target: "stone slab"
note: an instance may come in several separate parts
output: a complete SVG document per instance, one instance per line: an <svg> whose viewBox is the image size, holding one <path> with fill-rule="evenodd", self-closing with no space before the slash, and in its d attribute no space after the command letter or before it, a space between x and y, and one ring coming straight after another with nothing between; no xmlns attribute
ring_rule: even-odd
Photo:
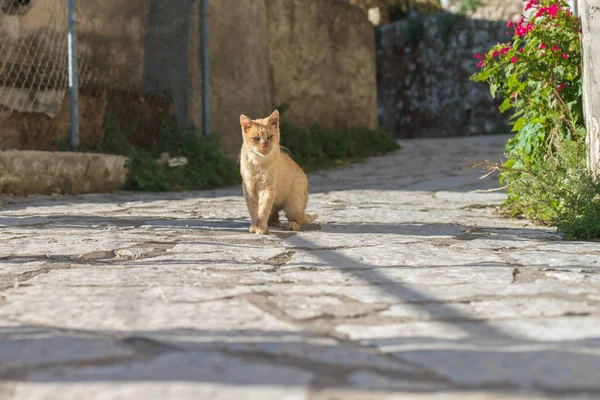
<svg viewBox="0 0 600 400"><path fill-rule="evenodd" d="M319 214L318 222L297 233L277 228L269 236L249 235L247 211L239 187L188 193L116 193L103 195L0 197L0 399L145 399L151 396L184 399L454 399L592 399L600 396L600 303L599 242L567 242L553 229L502 217L495 210L506 197L503 193L470 191L498 187L494 179L480 180L477 171L464 170L465 157L480 161L500 156L506 137L488 137L405 141L401 152L310 175L311 193L308 210Z"/></svg>

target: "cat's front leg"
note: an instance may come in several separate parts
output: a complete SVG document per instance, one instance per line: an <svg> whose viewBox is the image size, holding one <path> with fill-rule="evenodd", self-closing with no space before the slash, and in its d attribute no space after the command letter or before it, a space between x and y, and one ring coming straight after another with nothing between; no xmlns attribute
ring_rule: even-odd
<svg viewBox="0 0 600 400"><path fill-rule="evenodd" d="M259 191L258 198L258 216L257 227L255 232L258 234L269 234L268 221L270 216L274 201L276 192L274 186L266 186L263 190Z"/></svg>
<svg viewBox="0 0 600 400"><path fill-rule="evenodd" d="M250 216L251 220L251 225L249 229L249 233L255 233L257 229L258 213L258 202L254 190L247 188L245 184L241 186L243 186L243 192L244 196Z"/></svg>

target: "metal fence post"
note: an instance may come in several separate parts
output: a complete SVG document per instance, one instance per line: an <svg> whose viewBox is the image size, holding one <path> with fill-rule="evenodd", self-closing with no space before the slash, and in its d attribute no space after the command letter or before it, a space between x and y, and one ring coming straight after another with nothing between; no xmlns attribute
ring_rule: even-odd
<svg viewBox="0 0 600 400"><path fill-rule="evenodd" d="M79 145L79 115L78 92L78 77L77 54L77 33L76 29L77 17L75 0L68 0L68 46L69 68L70 109L70 142L71 150L76 151Z"/></svg>
<svg viewBox="0 0 600 400"><path fill-rule="evenodd" d="M202 130L204 136L208 136L210 127L209 123L210 119L209 113L210 111L209 88L209 58L208 37L209 33L208 20L208 4L209 0L202 0L202 79L202 91L203 113Z"/></svg>

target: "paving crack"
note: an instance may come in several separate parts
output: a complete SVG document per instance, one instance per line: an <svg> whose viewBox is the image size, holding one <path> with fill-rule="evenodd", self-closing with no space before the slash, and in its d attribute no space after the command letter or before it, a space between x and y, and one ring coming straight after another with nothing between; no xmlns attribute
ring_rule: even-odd
<svg viewBox="0 0 600 400"><path fill-rule="evenodd" d="M543 270L543 266L531 267L527 267L521 263L516 259L510 255L505 251L500 251L499 256L503 259L505 263L512 267L514 267L512 273L512 279L511 284L520 283L529 283L534 282L540 279L557 279L552 277L547 276Z"/></svg>
<svg viewBox="0 0 600 400"><path fill-rule="evenodd" d="M444 383L445 378L422 366L393 355L389 355L380 351L379 349L365 345L358 341L348 338L348 336L335 330L336 325L333 320L329 320L321 318L310 320L300 320L292 317L282 310L273 302L269 298L270 294L266 292L262 293L257 292L240 296L244 298L250 303L264 312L278 319L291 324L311 333L329 338L338 342L341 347L343 345L361 352L372 354L383 358L393 363L415 371L420 378L435 379ZM363 368L354 368L360 370Z"/></svg>
<svg viewBox="0 0 600 400"><path fill-rule="evenodd" d="M287 251L282 253L281 253L267 259L266 260L259 257L252 257L252 259L258 263L266 265L272 266L273 268L261 270L264 272L277 272L280 267L288 263L292 260L295 251Z"/></svg>
<svg viewBox="0 0 600 400"><path fill-rule="evenodd" d="M51 272L55 270L61 270L74 268L71 263L45 263L42 267L35 270L27 271L20 274L16 277L13 284L5 285L1 286L0 290L4 291L12 288L16 289L24 283L38 276Z"/></svg>

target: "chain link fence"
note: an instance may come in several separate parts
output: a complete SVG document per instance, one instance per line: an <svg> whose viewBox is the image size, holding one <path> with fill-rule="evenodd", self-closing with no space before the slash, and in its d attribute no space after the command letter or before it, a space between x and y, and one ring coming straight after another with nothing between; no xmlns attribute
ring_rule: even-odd
<svg viewBox="0 0 600 400"><path fill-rule="evenodd" d="M63 150L68 148L70 124L69 96L68 8L66 0L0 0L0 150L14 149ZM131 67L144 62L144 57L152 57L152 49L143 49L148 39L148 33L140 34L134 31L135 25L126 18L136 16L143 13L135 9L135 5L122 2L123 14L119 16L117 4L107 5L101 1L76 1L78 40L76 52L79 91L80 133L82 146L97 147L102 143L107 119L116 122L116 127L130 136L133 142L148 145L156 138L161 124L160 120L173 114L173 102L160 83L167 71L158 70L151 76L147 76ZM147 31L161 33L161 26L152 26ZM164 6L149 12L164 13Z"/></svg>
<svg viewBox="0 0 600 400"><path fill-rule="evenodd" d="M67 47L66 24L59 14L61 10L66 16L66 7L57 7L49 11L40 22L43 27L33 35L23 34L19 20L31 12L31 2L27 0L0 0L0 125L15 112L30 113L42 113L52 117L57 115L67 88Z"/></svg>

